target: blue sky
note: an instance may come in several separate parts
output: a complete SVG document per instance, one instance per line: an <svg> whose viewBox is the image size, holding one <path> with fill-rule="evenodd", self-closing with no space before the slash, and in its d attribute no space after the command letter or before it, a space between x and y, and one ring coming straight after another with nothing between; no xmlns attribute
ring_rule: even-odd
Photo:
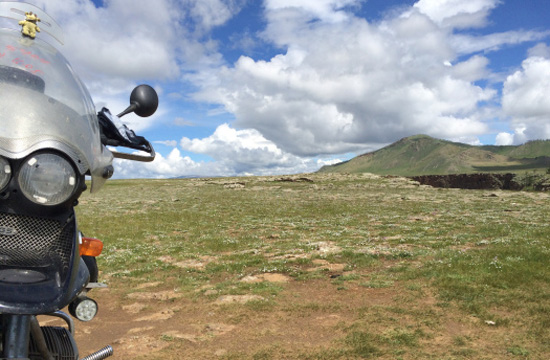
<svg viewBox="0 0 550 360"><path fill-rule="evenodd" d="M108 106L114 114L125 108L132 87L147 82L158 90L161 101L158 113L143 120L131 115L124 118L137 132L153 141L159 155L155 162L146 165L117 160L115 173L116 177L172 177L188 175L212 176L285 174L316 171L319 167L385 146L403 137L421 133L441 138L473 144L517 144L550 136L550 3L542 0L157 0L34 0L36 4L56 19L65 31L66 43L61 50L77 70L90 90L98 108Z"/></svg>

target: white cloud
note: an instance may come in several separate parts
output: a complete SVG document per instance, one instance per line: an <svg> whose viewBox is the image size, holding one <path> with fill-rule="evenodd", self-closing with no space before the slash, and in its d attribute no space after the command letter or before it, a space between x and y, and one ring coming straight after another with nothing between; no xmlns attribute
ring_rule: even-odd
<svg viewBox="0 0 550 360"><path fill-rule="evenodd" d="M187 175L191 176L204 175L213 175L224 172L221 168L216 169L215 166L219 167L221 164L212 164L208 167L203 163L194 162L189 156L182 156L178 149L174 149L165 157L158 153L153 162L143 163L120 159L115 159L113 164L115 169L114 178L169 178L183 176Z"/></svg>
<svg viewBox="0 0 550 360"><path fill-rule="evenodd" d="M166 158L158 153L155 161L148 163L140 163L124 160L115 160L115 178L158 178L186 176L227 176L266 175L300 173L304 173L317 171L321 166L336 163L340 160L327 158L302 158L283 152L273 143L267 140L257 130L238 130L231 128L227 123L219 126L211 136L201 139L182 138L180 142L182 150L207 155L215 161L197 162L186 156L182 156L180 149L174 148ZM174 145L174 142L161 142L166 145Z"/></svg>
<svg viewBox="0 0 550 360"><path fill-rule="evenodd" d="M525 60L522 64L522 69L509 76L504 83L502 102L502 107L505 114L511 118L511 126L515 130L514 143L524 142L527 139L543 139L550 138L550 103L549 99L550 89L550 59L538 56L533 56Z"/></svg>
<svg viewBox="0 0 550 360"><path fill-rule="evenodd" d="M489 11L496 7L501 2L498 0L470 0L466 1L462 0L421 0L414 4L414 8L418 9L422 13L427 15L434 21L444 27L464 28L479 27L485 25Z"/></svg>
<svg viewBox="0 0 550 360"><path fill-rule="evenodd" d="M58 21L64 30L66 42L63 51L84 77L94 80L98 74L100 79L118 78L131 79L140 78L145 79L173 77L178 74L179 70L172 44L177 44L176 32L185 30L172 19L182 17L177 7L173 7L169 0L160 0L153 2L146 0L134 0L130 6L127 0L112 0L105 3L105 7L97 8L89 1L37 0L35 4L42 7Z"/></svg>
<svg viewBox="0 0 550 360"><path fill-rule="evenodd" d="M198 27L201 32L207 32L213 28L222 25L230 19L237 13L238 13L244 4L244 0L232 0L228 1L216 0L183 0L183 3L188 10L190 16L198 26Z"/></svg>
<svg viewBox="0 0 550 360"><path fill-rule="evenodd" d="M174 140L166 140L162 141L155 141L152 143L157 144L161 144L169 147L176 148L178 146L178 142Z"/></svg>
<svg viewBox="0 0 550 360"><path fill-rule="evenodd" d="M185 119L181 117L176 117L173 122L173 124L180 127L184 127L195 126L195 123L191 121Z"/></svg>
<svg viewBox="0 0 550 360"><path fill-rule="evenodd" d="M538 43L538 44L528 50L529 57L540 57L548 59L550 59L550 46L544 43Z"/></svg>
<svg viewBox="0 0 550 360"><path fill-rule="evenodd" d="M499 146L512 145L514 144L514 134L507 133L505 132L501 132L496 136L495 145Z"/></svg>
<svg viewBox="0 0 550 360"><path fill-rule="evenodd" d="M482 51L485 52L496 51L503 47L527 42L536 41L546 38L550 35L549 31L510 31L506 32L489 34L484 36L478 36L462 34L456 34L449 39L450 45L456 50L458 54L469 54Z"/></svg>
<svg viewBox="0 0 550 360"><path fill-rule="evenodd" d="M224 24L244 6L245 0L113 0L105 1L102 7L95 7L91 0L35 0L35 5L42 8L58 22L64 30L65 45L60 48L89 89L98 110L105 105L115 114L127 107L130 93L135 86L144 82L154 85L158 92L163 90L158 84L168 81L178 81L187 73L219 66L224 62L218 50L216 42L209 39L209 32L215 27ZM162 115L169 112L171 96L161 97L159 109L153 118L141 119L134 115L127 115L124 119L130 127L139 132L152 127ZM161 120L162 124L172 120Z"/></svg>
<svg viewBox="0 0 550 360"><path fill-rule="evenodd" d="M490 72L487 66L489 65L489 61L485 56L475 55L470 58L454 66L452 73L452 76L455 78L464 80L469 82L473 82L482 79L489 77Z"/></svg>
<svg viewBox="0 0 550 360"><path fill-rule="evenodd" d="M177 79L187 72L219 65L223 63L222 57L218 51L216 42L209 39L207 34L213 27L222 25L241 9L244 4L244 0L154 0L111 0L103 2L103 7L96 8L90 0L77 1L55 0L36 0L34 4L43 8L58 21L64 31L65 41L62 51L83 79L94 97L108 98L125 95L139 81L158 82Z"/></svg>
<svg viewBox="0 0 550 360"><path fill-rule="evenodd" d="M216 75L217 81L203 84L203 89L195 98L221 104L237 118L235 124L241 128L254 128L284 151L301 156L313 156L320 154L358 152L370 145L390 142L402 137L420 133L446 138L470 137L480 135L488 130L478 109L478 103L493 100L497 92L491 88L483 88L472 83L487 76L487 59L477 54L450 67L445 65L457 59L457 52L448 44L453 35L423 14L413 11L404 16L392 18L378 24L369 24L365 20L348 15L344 22L324 21L311 23L268 4L267 15L270 20L264 35L275 43L286 47L286 53L277 55L267 62L242 56L233 67L223 67Z"/></svg>
<svg viewBox="0 0 550 360"><path fill-rule="evenodd" d="M348 14L341 9L352 6L359 6L361 0L265 0L265 6L268 13L273 15L273 12L285 13L285 17L289 15L294 16L298 15L310 19L319 19L324 21L335 22L343 21L348 18Z"/></svg>
<svg viewBox="0 0 550 360"><path fill-rule="evenodd" d="M211 136L203 139L190 139L185 137L181 139L180 145L184 150L207 155L231 168L233 174L258 173L285 173L315 171L317 166L314 161L298 157L284 152L272 142L266 139L256 130L251 129L241 130L232 129L228 124L221 124Z"/></svg>

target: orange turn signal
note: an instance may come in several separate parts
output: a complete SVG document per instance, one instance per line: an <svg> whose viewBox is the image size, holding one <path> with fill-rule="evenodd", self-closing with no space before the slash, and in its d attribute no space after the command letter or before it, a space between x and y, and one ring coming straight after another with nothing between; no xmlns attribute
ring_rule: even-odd
<svg viewBox="0 0 550 360"><path fill-rule="evenodd" d="M95 257L100 255L102 251L103 247L103 243L101 240L93 238L82 237L82 243L80 246L80 255L83 256L90 256Z"/></svg>

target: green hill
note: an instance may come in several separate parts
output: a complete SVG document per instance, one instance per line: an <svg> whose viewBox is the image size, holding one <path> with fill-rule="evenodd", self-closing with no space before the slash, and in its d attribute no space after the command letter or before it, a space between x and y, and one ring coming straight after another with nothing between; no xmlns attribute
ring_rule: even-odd
<svg viewBox="0 0 550 360"><path fill-rule="evenodd" d="M550 140L542 140L532 141L519 146L474 146L437 139L424 135L417 135L402 139L386 147L373 152L364 154L345 162L321 168L318 172L357 173L368 172L373 174L406 176L460 174L486 172L502 173L507 172L519 173L532 170L539 171L546 171L550 166Z"/></svg>

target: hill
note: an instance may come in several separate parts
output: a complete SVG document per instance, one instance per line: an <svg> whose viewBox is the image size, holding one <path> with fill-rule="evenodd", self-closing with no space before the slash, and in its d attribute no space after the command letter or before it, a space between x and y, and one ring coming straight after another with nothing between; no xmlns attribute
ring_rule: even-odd
<svg viewBox="0 0 550 360"><path fill-rule="evenodd" d="M388 146L373 152L364 154L345 162L321 168L318 172L355 173L369 172L374 174L407 176L461 174L485 172L494 173L521 173L532 170L545 171L550 167L550 140L542 140L532 141L519 146L475 146L437 139L424 135L417 135L402 139Z"/></svg>

